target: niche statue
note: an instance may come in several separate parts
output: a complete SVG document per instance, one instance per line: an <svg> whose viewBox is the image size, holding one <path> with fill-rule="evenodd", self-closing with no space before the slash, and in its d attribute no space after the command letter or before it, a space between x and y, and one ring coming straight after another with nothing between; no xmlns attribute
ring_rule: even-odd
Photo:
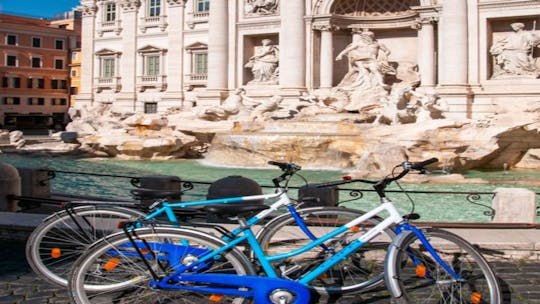
<svg viewBox="0 0 540 304"><path fill-rule="evenodd" d="M279 48L272 44L272 40L268 39L263 39L260 46L255 47L255 53L248 61L245 65L246 68L250 68L253 75L253 80L248 83L250 84L277 84L279 77L278 71L279 55Z"/></svg>

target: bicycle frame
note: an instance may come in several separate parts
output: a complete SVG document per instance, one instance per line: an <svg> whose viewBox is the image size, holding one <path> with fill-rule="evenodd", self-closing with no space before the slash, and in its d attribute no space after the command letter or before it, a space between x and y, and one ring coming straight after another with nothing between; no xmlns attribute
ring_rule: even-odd
<svg viewBox="0 0 540 304"><path fill-rule="evenodd" d="M395 226L396 234L405 231L410 231L416 234L436 261L457 280L462 280L439 256L419 229L403 221L403 218L390 200L384 198L379 206L359 217L317 239L309 231L302 220L298 222L302 229L313 241L293 251L274 255L266 255L257 240L250 227L256 223L274 210L284 205L290 204L289 198L284 194L279 200L247 221L240 224L238 228L233 231L231 239L227 240L227 244L217 249L199 256L198 260L188 265L175 266L176 272L166 277L151 281L151 285L158 288L171 289L186 289L209 293L216 293L216 287L200 287L175 285L170 282L190 281L190 278L199 283L211 283L214 279L211 274L205 282L205 274L197 274L200 270L205 268L217 256L233 248L243 242L247 241L268 278L279 278L271 262L286 259L301 254L318 246L324 247L324 243L332 238L344 233L369 219L386 212L390 215L355 240L299 279L297 283L308 286L310 282L316 279L334 265L338 263L383 232L384 230ZM230 294L238 293L237 289L219 288L220 292ZM299 217L294 208L292 212L294 217ZM220 203L224 200L212 200L212 203ZM269 195L274 198L284 193ZM153 247L151 243L143 245ZM139 244L132 243L136 248ZM185 244L172 246L187 246ZM192 274L185 274L186 270ZM232 201L238 201L239 198Z"/></svg>

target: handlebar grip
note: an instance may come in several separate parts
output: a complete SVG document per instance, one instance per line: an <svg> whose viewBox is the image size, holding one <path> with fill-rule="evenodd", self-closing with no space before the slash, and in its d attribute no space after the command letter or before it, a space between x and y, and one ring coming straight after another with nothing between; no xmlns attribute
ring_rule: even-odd
<svg viewBox="0 0 540 304"><path fill-rule="evenodd" d="M272 165L280 167L284 167L288 164L287 163L272 161L270 161L266 162L270 165Z"/></svg>
<svg viewBox="0 0 540 304"><path fill-rule="evenodd" d="M432 158L419 162L410 163L409 167L410 169L419 170L423 169L426 166L435 163L439 161L437 158Z"/></svg>
<svg viewBox="0 0 540 304"><path fill-rule="evenodd" d="M271 161L266 162L270 165L278 166L280 169L285 170L292 170L297 171L301 170L301 166L291 162L287 163L281 162Z"/></svg>

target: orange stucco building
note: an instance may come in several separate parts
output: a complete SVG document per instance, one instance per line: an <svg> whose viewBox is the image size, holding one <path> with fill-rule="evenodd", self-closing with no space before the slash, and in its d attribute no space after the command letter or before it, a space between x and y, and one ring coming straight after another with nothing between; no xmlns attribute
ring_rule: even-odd
<svg viewBox="0 0 540 304"><path fill-rule="evenodd" d="M80 47L80 18L73 12L61 16L55 20L44 20L10 15L0 14L0 122L3 128L25 130L46 129L62 129L67 120L67 113L70 103L70 87L71 51Z"/></svg>

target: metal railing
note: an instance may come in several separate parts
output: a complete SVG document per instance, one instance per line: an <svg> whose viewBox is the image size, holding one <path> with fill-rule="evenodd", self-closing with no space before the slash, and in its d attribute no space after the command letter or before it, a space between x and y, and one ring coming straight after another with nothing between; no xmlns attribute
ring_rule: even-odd
<svg viewBox="0 0 540 304"><path fill-rule="evenodd" d="M496 212L491 206L481 202L483 198L487 197L491 201L495 194L494 192L480 191L445 191L415 190L387 190L387 194L422 195L446 195L463 197L463 202L479 208L483 208L482 214L492 219ZM141 177L137 176L99 173L79 172L60 170L39 169L37 170L46 172L46 178L39 181L40 185L47 185L60 174L76 175L80 175L104 178L121 178L129 180L130 185L137 188L141 187ZM363 189L344 187L335 189L340 192L338 205L348 204L352 202L357 202L363 199L369 200L368 196L376 194L374 189ZM184 192L184 195L194 197L202 197L206 196L207 188L213 183L208 181L196 181L180 180L180 191ZM476 228L484 226L494 227L498 225L491 223L470 223L448 222L426 222L430 225L446 227L465 227ZM540 227L540 224L521 225L499 224L500 228L535 228ZM274 187L270 185L261 185L261 188L273 189ZM288 188L294 190L298 190L302 187L296 186L292 186ZM540 207L537 207L537 215L540 216ZM535 195L540 196L539 191ZM290 193L293 197L295 193ZM110 199L114 201L117 199Z"/></svg>

